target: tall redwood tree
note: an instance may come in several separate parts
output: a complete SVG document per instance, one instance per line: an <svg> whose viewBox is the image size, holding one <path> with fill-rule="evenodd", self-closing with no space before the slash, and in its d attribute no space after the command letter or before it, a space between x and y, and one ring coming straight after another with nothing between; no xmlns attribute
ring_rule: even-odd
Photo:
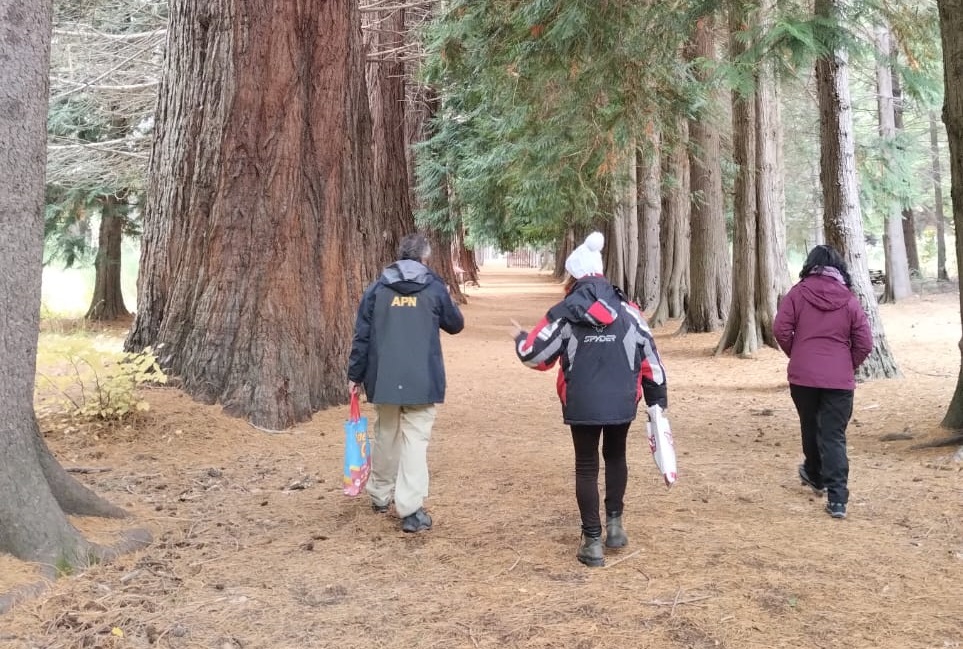
<svg viewBox="0 0 963 649"><path fill-rule="evenodd" d="M128 350L154 346L162 363L194 398L223 404L226 411L267 429L283 429L345 399L345 363L352 335L353 312L362 287L362 269L374 267L378 247L362 245L362 232L372 234L371 139L358 6L352 0L308 0L304 2L270 3L259 0L173 0L149 177L136 320L127 342Z"/></svg>

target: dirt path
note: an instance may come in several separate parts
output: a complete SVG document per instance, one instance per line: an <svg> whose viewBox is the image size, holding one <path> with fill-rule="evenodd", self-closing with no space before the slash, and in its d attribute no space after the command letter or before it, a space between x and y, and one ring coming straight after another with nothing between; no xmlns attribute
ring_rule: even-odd
<svg viewBox="0 0 963 649"><path fill-rule="evenodd" d="M0 647L210 647L214 648L389 647L532 647L927 648L963 646L963 475L950 450L909 451L912 441L880 442L880 436L908 429L920 439L935 438L959 368L959 315L956 295L934 296L883 309L885 324L907 378L859 387L850 439L852 501L848 520L835 522L794 478L799 456L797 424L785 383L785 358L767 349L754 360L710 357L718 335L672 336L677 322L655 333L669 373L671 416L680 458L680 483L668 491L660 483L638 424L630 434L630 475L625 518L631 546L609 557L607 569L585 569L573 558L579 535L570 443L554 393L554 373L533 373L515 361L505 327L511 316L531 326L560 295L559 286L532 272L487 269L466 310L467 331L445 341L450 401L441 407L431 448L433 532L412 537L399 532L397 518L373 515L365 499L350 500L339 494L343 411L326 412L289 433L269 437L169 389L151 391L152 411L138 426L99 434L47 430L48 438L64 464L113 468L83 478L152 527L158 540L151 549L54 584L47 593L0 618ZM22 577L24 566L0 558L0 588ZM109 539L114 523L79 521L93 535Z"/></svg>

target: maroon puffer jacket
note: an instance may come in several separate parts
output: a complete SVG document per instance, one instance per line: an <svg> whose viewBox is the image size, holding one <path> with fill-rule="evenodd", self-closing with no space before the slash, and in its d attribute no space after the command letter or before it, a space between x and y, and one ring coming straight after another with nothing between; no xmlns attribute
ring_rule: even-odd
<svg viewBox="0 0 963 649"><path fill-rule="evenodd" d="M774 336L780 346L790 359L788 366L788 383L802 386L835 389L855 389L854 372L870 353L873 345L872 332L865 313L854 294L842 283L830 275L811 274L795 285L782 300L773 323Z"/></svg>

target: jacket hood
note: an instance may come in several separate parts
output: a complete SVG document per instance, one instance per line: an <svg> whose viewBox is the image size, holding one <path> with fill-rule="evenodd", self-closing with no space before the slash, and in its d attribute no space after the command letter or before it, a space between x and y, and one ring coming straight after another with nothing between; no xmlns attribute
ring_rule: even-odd
<svg viewBox="0 0 963 649"><path fill-rule="evenodd" d="M845 306L853 295L849 288L832 277L826 275L812 274L803 279L799 286L799 293L806 301L816 308L822 311L834 311Z"/></svg>
<svg viewBox="0 0 963 649"><path fill-rule="evenodd" d="M617 320L622 297L617 291L604 277L594 276L588 276L579 280L564 301L550 311L550 315L554 318L563 318L573 323L584 323L596 327L606 327Z"/></svg>
<svg viewBox="0 0 963 649"><path fill-rule="evenodd" d="M404 259L395 262L385 268L380 278L381 283L391 288L397 292L406 295L416 293L424 289L430 282L433 276L432 272L424 264L413 260Z"/></svg>

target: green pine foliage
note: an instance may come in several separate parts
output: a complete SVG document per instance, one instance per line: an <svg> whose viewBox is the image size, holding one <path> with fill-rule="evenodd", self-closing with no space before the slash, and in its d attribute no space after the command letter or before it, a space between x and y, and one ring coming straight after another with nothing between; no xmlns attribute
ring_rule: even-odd
<svg viewBox="0 0 963 649"><path fill-rule="evenodd" d="M418 220L437 228L467 226L474 237L509 248L520 243L544 243L555 239L567 226L600 221L609 214L620 161L669 115L690 103L696 95L688 86L688 74L678 55L687 34L688 16L684 3L651 3L588 0L511 2L506 0L457 0L428 28L425 39L428 56L422 70L423 81L439 90L442 106L430 124L431 136L417 150L417 178L422 207ZM453 223L451 214L457 213L464 223ZM451 210L453 199L460 209Z"/></svg>

